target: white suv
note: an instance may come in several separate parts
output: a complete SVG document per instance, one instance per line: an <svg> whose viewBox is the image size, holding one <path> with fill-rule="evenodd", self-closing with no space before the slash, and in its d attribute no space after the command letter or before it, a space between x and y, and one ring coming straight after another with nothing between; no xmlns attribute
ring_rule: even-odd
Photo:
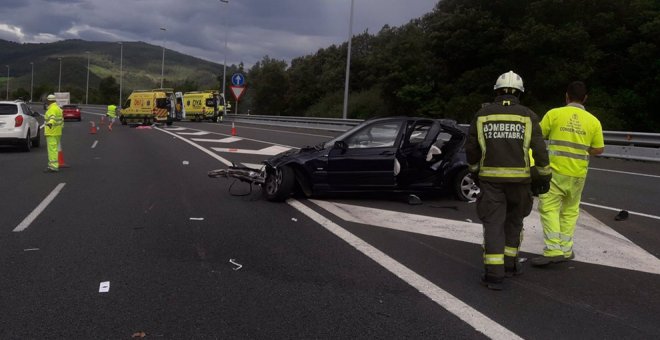
<svg viewBox="0 0 660 340"><path fill-rule="evenodd" d="M38 147L41 143L41 134L37 118L39 114L32 111L23 101L0 101L0 144L12 144L17 145L23 150L29 152L33 146Z"/></svg>

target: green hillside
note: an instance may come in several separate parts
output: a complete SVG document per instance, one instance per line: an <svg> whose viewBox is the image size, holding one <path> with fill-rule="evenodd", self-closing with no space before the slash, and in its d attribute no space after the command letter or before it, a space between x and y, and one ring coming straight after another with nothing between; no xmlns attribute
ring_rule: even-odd
<svg viewBox="0 0 660 340"><path fill-rule="evenodd" d="M57 91L60 86L62 91L71 92L73 102L85 102L87 76L87 51L89 51L90 72L89 77L89 103L104 103L110 98L118 98L120 67L120 45L115 42L91 42L79 40L65 40L52 43L24 44L0 40L0 64L10 66L10 99L21 97L29 99L32 70L30 62L34 63L34 85L33 100L38 101L50 92ZM123 42L123 99L134 89L147 89L160 87L162 48L142 42ZM165 56L165 87L181 88L186 90L216 88L220 86L217 79L222 73L222 65L214 63L166 49ZM5 99L7 68L3 67L0 71L0 93L0 99ZM99 86L104 78L106 87L116 94L100 93ZM63 59L61 85L59 83L59 58Z"/></svg>

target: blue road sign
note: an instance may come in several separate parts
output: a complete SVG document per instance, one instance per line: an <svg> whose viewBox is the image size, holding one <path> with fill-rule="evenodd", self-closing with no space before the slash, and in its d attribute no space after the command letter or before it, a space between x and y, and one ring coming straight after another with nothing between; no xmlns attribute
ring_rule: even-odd
<svg viewBox="0 0 660 340"><path fill-rule="evenodd" d="M236 73L232 75L231 79L234 86L243 86L245 82L245 78L243 74L239 73Z"/></svg>

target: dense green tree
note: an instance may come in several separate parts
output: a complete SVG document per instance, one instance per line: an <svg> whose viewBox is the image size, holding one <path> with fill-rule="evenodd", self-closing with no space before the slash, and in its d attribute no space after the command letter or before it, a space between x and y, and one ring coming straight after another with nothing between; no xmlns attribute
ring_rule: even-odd
<svg viewBox="0 0 660 340"><path fill-rule="evenodd" d="M287 92L289 83L286 71L287 65L285 61L276 60L264 55L261 61L257 62L250 70L247 76L249 80L249 90L255 93L252 97L251 112L256 112L261 114L276 115L286 114L288 105L285 96Z"/></svg>
<svg viewBox="0 0 660 340"><path fill-rule="evenodd" d="M119 94L119 85L116 81L114 77L109 76L102 79L99 84L99 93L98 98L99 104L105 104L114 103L118 100Z"/></svg>

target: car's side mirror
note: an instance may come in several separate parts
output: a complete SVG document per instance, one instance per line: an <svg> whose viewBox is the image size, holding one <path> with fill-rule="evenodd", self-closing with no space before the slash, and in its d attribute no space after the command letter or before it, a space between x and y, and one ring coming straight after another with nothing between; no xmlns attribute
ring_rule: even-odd
<svg viewBox="0 0 660 340"><path fill-rule="evenodd" d="M338 149L342 149L340 150L345 151L348 149L348 146L345 141L337 141L334 143L334 147Z"/></svg>

